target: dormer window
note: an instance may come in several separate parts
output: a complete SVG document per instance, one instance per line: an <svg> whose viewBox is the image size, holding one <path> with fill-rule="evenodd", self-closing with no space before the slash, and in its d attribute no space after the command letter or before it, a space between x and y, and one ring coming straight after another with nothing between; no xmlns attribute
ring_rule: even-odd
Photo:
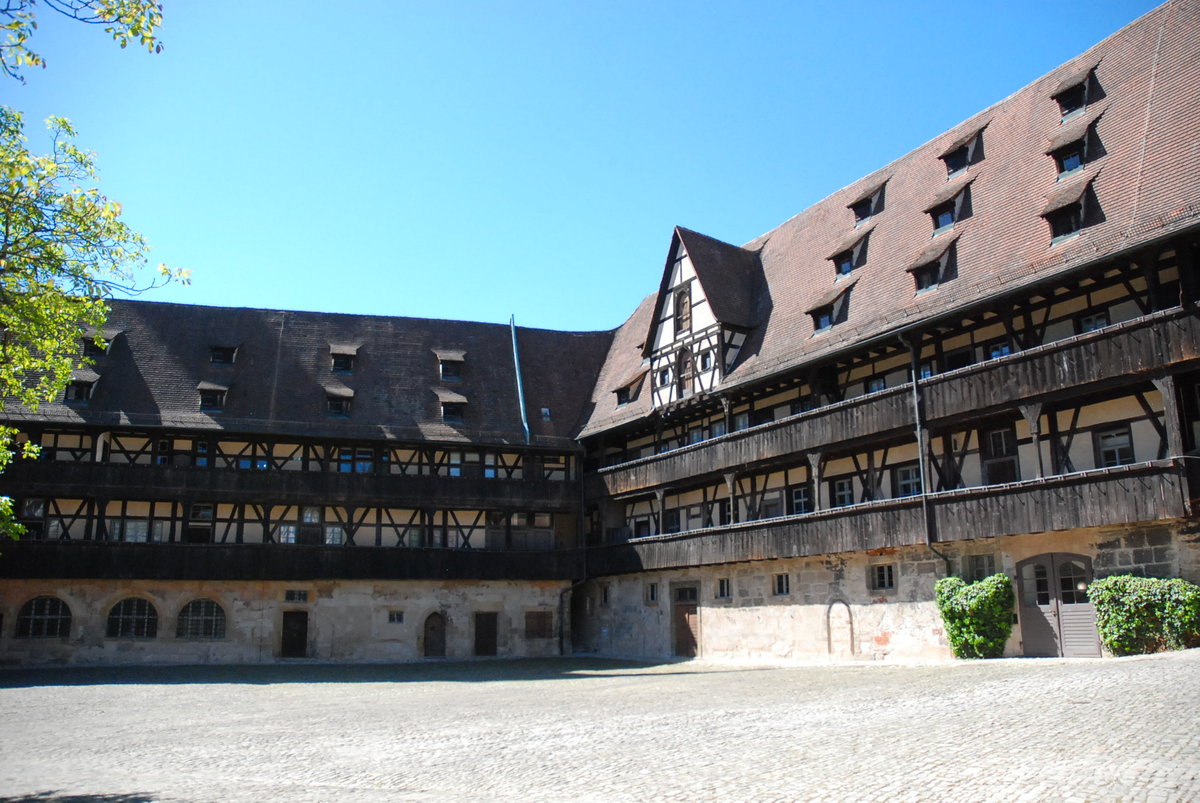
<svg viewBox="0 0 1200 803"><path fill-rule="evenodd" d="M969 163L969 151L967 146L963 145L941 157L946 166L948 178L954 176L967 168Z"/></svg>
<svg viewBox="0 0 1200 803"><path fill-rule="evenodd" d="M1062 120L1067 120L1083 112L1086 106L1086 82L1066 90L1055 98L1059 105Z"/></svg>
<svg viewBox="0 0 1200 803"><path fill-rule="evenodd" d="M210 360L211 364L233 364L235 360L237 346L210 346Z"/></svg>
<svg viewBox="0 0 1200 803"><path fill-rule="evenodd" d="M986 123L968 130L958 138L950 143L939 157L945 163L948 180L952 179L960 174L970 166L983 160L983 147L982 136Z"/></svg>
<svg viewBox="0 0 1200 803"><path fill-rule="evenodd" d="M331 369L333 373L346 374L352 374L355 366L355 355L351 354L338 354L336 353L331 355Z"/></svg>
<svg viewBox="0 0 1200 803"><path fill-rule="evenodd" d="M327 396L327 415L330 417L339 417L344 418L350 416L352 399L351 398L336 396Z"/></svg>
<svg viewBox="0 0 1200 803"><path fill-rule="evenodd" d="M848 313L848 300L850 292L856 282L855 278L842 282L838 282L832 291L828 292L806 311L813 319L814 335L828 330L836 324L845 320Z"/></svg>
<svg viewBox="0 0 1200 803"><path fill-rule="evenodd" d="M935 234L953 227L955 220L956 205L952 200L936 207L929 212L932 218Z"/></svg>
<svg viewBox="0 0 1200 803"><path fill-rule="evenodd" d="M916 285L916 292L920 293L935 288L939 283L939 266L935 264L923 266L913 271L913 274Z"/></svg>
<svg viewBox="0 0 1200 803"><path fill-rule="evenodd" d="M543 422L552 422L551 409L547 407L541 407L541 417Z"/></svg>
<svg viewBox="0 0 1200 803"><path fill-rule="evenodd" d="M630 389L627 387L623 387L616 390L616 402L619 407L627 404L630 402Z"/></svg>
<svg viewBox="0 0 1200 803"><path fill-rule="evenodd" d="M924 210L931 218L933 225L933 236L937 236L953 229L956 223L970 216L972 211L970 192L974 177L972 177L945 187Z"/></svg>
<svg viewBox="0 0 1200 803"><path fill-rule="evenodd" d="M1052 238L1052 243L1058 242L1067 239L1082 229L1082 205L1078 203L1073 203L1045 215L1045 217L1051 228Z"/></svg>
<svg viewBox="0 0 1200 803"><path fill-rule="evenodd" d="M949 237L936 239L923 250L906 270L913 275L917 295L931 290L953 277L956 272L956 244L959 234L954 234Z"/></svg>
<svg viewBox="0 0 1200 803"><path fill-rule="evenodd" d="M460 349L448 349L436 348L432 350L438 360L439 379L444 382L461 382L462 368L465 358L465 351Z"/></svg>
<svg viewBox="0 0 1200 803"><path fill-rule="evenodd" d="M1056 164L1060 180L1083 168L1085 154L1084 140L1078 140L1056 151L1052 155Z"/></svg>
<svg viewBox="0 0 1200 803"><path fill-rule="evenodd" d="M1083 113L1089 103L1099 99L1103 94L1095 84L1094 71L1097 65L1091 65L1066 76L1059 84L1051 96L1059 105L1061 120L1065 122Z"/></svg>
<svg viewBox="0 0 1200 803"><path fill-rule="evenodd" d="M76 380L69 383L66 388L64 396L64 402L69 405L80 406L86 406L92 394L95 383L90 381Z"/></svg>
<svg viewBox="0 0 1200 803"><path fill-rule="evenodd" d="M441 405L442 422L449 424L460 425L465 422L465 404L453 402L443 402Z"/></svg>
<svg viewBox="0 0 1200 803"><path fill-rule="evenodd" d="M835 278L840 278L848 275L855 269L865 264L868 238L874 227L869 226L865 228L855 230L835 245L834 252L827 258L833 263L835 270Z"/></svg>
<svg viewBox="0 0 1200 803"><path fill-rule="evenodd" d="M863 224L882 211L884 200L884 191L886 179L854 202L848 205L854 217L856 227Z"/></svg>
<svg viewBox="0 0 1200 803"><path fill-rule="evenodd" d="M1051 245L1074 237L1087 223L1089 216L1090 185L1100 171L1094 169L1088 177L1075 177L1063 183L1049 198L1041 214L1051 228Z"/></svg>
<svg viewBox="0 0 1200 803"><path fill-rule="evenodd" d="M848 275L853 269L854 266L853 251L843 251L834 257L833 260L835 265L836 273L840 276Z"/></svg>
<svg viewBox="0 0 1200 803"><path fill-rule="evenodd" d="M201 389L199 392L199 404L201 412L218 412L224 410L226 395L226 390L208 389Z"/></svg>
<svg viewBox="0 0 1200 803"><path fill-rule="evenodd" d="M85 358L94 360L103 357L107 354L109 343L106 341L98 341L92 338L84 338L82 351Z"/></svg>
<svg viewBox="0 0 1200 803"><path fill-rule="evenodd" d="M810 312L813 319L814 331L819 332L826 330L832 327L833 321L833 309L832 305L826 305Z"/></svg>

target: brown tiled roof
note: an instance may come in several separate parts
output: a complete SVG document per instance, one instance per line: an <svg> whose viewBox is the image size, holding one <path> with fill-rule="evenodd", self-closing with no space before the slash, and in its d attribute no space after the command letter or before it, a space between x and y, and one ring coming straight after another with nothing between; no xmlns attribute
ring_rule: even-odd
<svg viewBox="0 0 1200 803"><path fill-rule="evenodd" d="M838 282L835 286L815 301L812 304L805 312L809 314L831 305L853 288L857 280L853 280L847 281L843 280Z"/></svg>
<svg viewBox="0 0 1200 803"><path fill-rule="evenodd" d="M756 280L761 272L758 254L678 226L676 231L685 248L715 316L721 323L741 327L753 326L755 322L754 308L755 294L758 289Z"/></svg>
<svg viewBox="0 0 1200 803"><path fill-rule="evenodd" d="M960 194L978 178L980 172L977 170L959 177L941 187L925 205L921 211L927 213L955 198Z"/></svg>
<svg viewBox="0 0 1200 803"><path fill-rule="evenodd" d="M954 231L935 238L924 248L920 251L916 257L905 270L911 272L940 259L963 233L963 229L959 228Z"/></svg>
<svg viewBox="0 0 1200 803"><path fill-rule="evenodd" d="M1057 86L1050 94L1050 98L1055 98L1067 91L1085 82L1098 65L1098 62L1081 67L1077 67L1064 75L1059 82Z"/></svg>
<svg viewBox="0 0 1200 803"><path fill-rule="evenodd" d="M891 178L890 174L880 176L876 176L871 183L863 184L855 196L846 204L846 208L851 208L864 200L871 198L883 188Z"/></svg>
<svg viewBox="0 0 1200 803"><path fill-rule="evenodd" d="M108 326L122 332L91 370L101 377L86 407L45 402L34 415L10 403L2 415L17 422L30 419L63 423L218 430L327 438L443 441L524 445L510 327L503 325L422 319L197 306L114 300ZM517 327L521 369L534 446L571 449L576 428L613 334L555 332ZM434 348L465 352L461 380L449 389L441 380ZM452 428L442 423L438 391L470 399L465 424ZM358 344L353 373L332 373L330 344ZM227 390L222 412L200 412L198 389ZM234 365L212 364L209 346L239 343ZM327 396L354 397L349 417L328 417ZM552 409L551 421L542 421L541 408Z"/></svg>
<svg viewBox="0 0 1200 803"><path fill-rule="evenodd" d="M833 259L841 254L851 250L862 240L869 235L874 228L874 225L867 225L854 230L849 233L840 241L834 247L826 259Z"/></svg>
<svg viewBox="0 0 1200 803"><path fill-rule="evenodd" d="M740 360L716 392L736 392L739 387L852 350L867 340L886 338L940 316L950 316L999 294L1016 294L1029 286L1074 271L1155 238L1200 227L1200 162L1193 155L1197 126L1197 88L1200 84L1200 0L1180 0L1162 5L1072 61L887 166L837 192L744 246L759 255L765 280L761 319L749 334ZM1061 129L1061 111L1052 96L1069 80L1081 81L1092 68L1109 104L1094 124L1107 152L1091 168L1103 167L1090 183L1104 215L1069 240L1052 245L1050 228L1040 215L1058 186L1056 167L1045 155L1045 143ZM970 168L972 216L957 243L957 276L918 295L905 268L930 244L929 199L952 187L939 156L966 133L984 124L984 161ZM854 229L847 207L876 188L888 176L886 208L872 218L871 258L854 272L858 280L846 319L813 339L812 319L804 313L830 292L835 280L824 257ZM617 427L650 410L644 397L638 410L616 406L609 381L583 433L590 434ZM616 372L607 364L600 375L625 376L633 367L617 344L639 341L649 322L639 311L616 335L609 361L625 361ZM1085 187L1087 174L1069 180Z"/></svg>

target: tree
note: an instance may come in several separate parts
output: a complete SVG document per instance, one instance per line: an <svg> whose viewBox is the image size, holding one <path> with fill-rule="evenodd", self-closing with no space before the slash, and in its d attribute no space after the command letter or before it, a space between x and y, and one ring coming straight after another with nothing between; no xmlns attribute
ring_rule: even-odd
<svg viewBox="0 0 1200 803"><path fill-rule="evenodd" d="M68 18L88 24L103 25L121 47L125 48L132 42L156 53L162 51L162 45L155 35L162 22L162 5L152 0L43 0L46 7ZM0 31L7 33L7 42L0 42L0 68L8 76L24 82L21 67L45 67L45 60L37 53L29 49L27 43L38 27L35 8L38 0L0 0Z"/></svg>
<svg viewBox="0 0 1200 803"><path fill-rule="evenodd" d="M108 312L104 300L117 292L138 292L149 288L135 286L135 271L146 262L147 246L143 238L121 219L121 206L103 196L95 186L94 155L75 146L75 131L67 120L53 117L48 121L53 143L50 154L38 155L29 152L20 113L0 106L0 411L6 399L32 410L61 393L70 380L71 370L81 363L80 344L82 329L101 327ZM0 471L13 458L14 428L0 426ZM0 498L0 532L17 534L9 500ZM186 273L159 266L159 278L149 286L175 278L187 281Z"/></svg>

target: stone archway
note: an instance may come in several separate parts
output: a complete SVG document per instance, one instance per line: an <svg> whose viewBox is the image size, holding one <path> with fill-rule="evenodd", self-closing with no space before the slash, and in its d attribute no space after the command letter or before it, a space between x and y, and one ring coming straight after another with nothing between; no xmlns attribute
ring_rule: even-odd
<svg viewBox="0 0 1200 803"><path fill-rule="evenodd" d="M442 613L435 611L426 618L423 628L423 655L427 658L441 658L446 656L446 622L445 617Z"/></svg>

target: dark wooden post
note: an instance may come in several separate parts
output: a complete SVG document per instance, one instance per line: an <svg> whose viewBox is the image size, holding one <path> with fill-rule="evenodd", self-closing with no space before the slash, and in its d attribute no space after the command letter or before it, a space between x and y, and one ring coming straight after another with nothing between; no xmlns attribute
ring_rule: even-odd
<svg viewBox="0 0 1200 803"><path fill-rule="evenodd" d="M1171 375L1165 375L1152 380L1162 399L1164 415L1164 425L1167 435L1167 457L1177 457L1184 453L1182 422L1179 406L1175 377Z"/></svg>
<svg viewBox="0 0 1200 803"><path fill-rule="evenodd" d="M1041 446L1041 429L1040 424L1042 408L1041 403L1019 405L1019 409L1027 424L1030 431L1037 461L1037 472L1036 476L1039 480L1044 477L1044 464Z"/></svg>

